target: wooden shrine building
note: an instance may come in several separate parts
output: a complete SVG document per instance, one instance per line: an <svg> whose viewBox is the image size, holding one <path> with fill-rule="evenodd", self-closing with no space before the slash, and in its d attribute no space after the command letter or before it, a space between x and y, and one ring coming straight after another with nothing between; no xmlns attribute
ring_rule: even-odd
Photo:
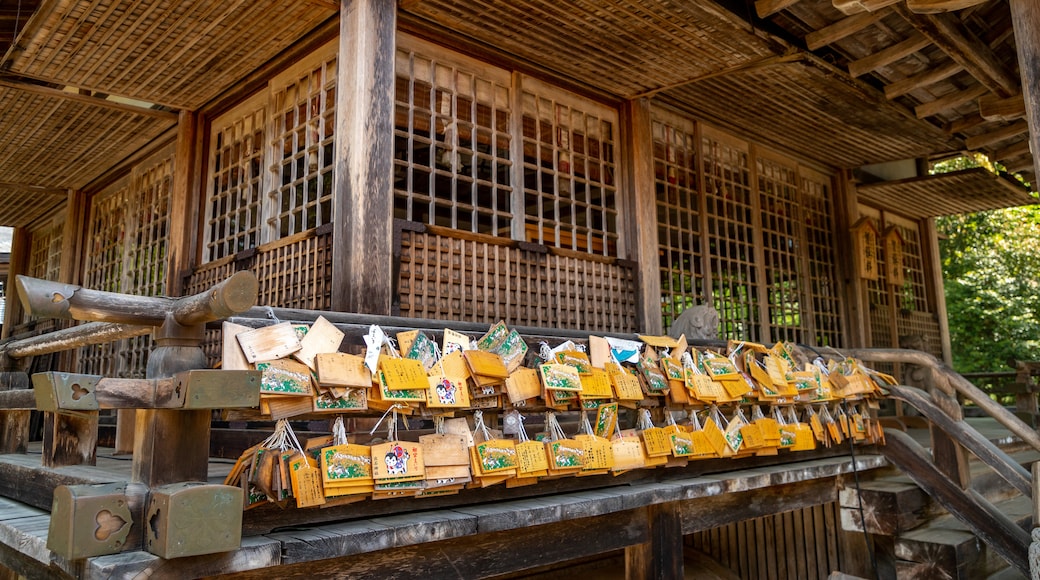
<svg viewBox="0 0 1040 580"><path fill-rule="evenodd" d="M489 325L498 322L565 333L666 334L686 309L706 303L720 314L717 338L837 349L894 348L908 341L942 361L951 359L934 217L1032 203L1037 174L1040 139L1040 4L1032 0L582 0L578 1L352 0L137 2L114 0L0 0L0 226L14 227L1 336L23 338L69 326L28 315L18 298L15 274L143 297L197 295L242 270L256 274L260 307ZM9 371L50 370L143 379L153 339L138 336L25 361L1 360ZM809 535L839 525L835 481L850 472L834 453L820 459L830 502L813 504L818 484L793 478L791 510L753 512L759 534L804 528ZM682 523L699 544L745 577L765 576L766 564L727 556L753 528L720 520L712 535ZM811 577L838 569L864 574L852 561L857 540L840 535L834 544L783 577ZM265 564L217 569L170 566L172 576L235 572L271 575L281 549L267 535L242 541ZM983 153L1004 170L974 169L931 175L930 164L971 152ZM709 491L684 491L687 498L723 494L704 505L728 510L726 493L757 488L744 473ZM23 571L26 559L1 532L0 563ZM553 510L552 523L556 534L574 533L580 526ZM679 517L646 498L645 521ZM621 507L581 513L599 523ZM211 365L219 362L219 340L206 343ZM393 547L374 541L351 554ZM360 524L345 543L363 541Z"/></svg>

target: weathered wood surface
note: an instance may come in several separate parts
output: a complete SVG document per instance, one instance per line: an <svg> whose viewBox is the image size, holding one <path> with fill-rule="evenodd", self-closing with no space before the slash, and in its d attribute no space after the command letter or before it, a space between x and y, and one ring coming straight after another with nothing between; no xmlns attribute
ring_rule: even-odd
<svg viewBox="0 0 1040 580"><path fill-rule="evenodd" d="M0 454L15 453L25 453L27 448L30 434L30 428L31 410L0 410Z"/></svg>
<svg viewBox="0 0 1040 580"><path fill-rule="evenodd" d="M339 89L336 93L336 124L334 189L333 198L334 214L333 283L332 309L369 314L390 314L393 284L392 278L393 204L394 65L397 6L392 0L340 0Z"/></svg>
<svg viewBox="0 0 1040 580"><path fill-rule="evenodd" d="M962 421L954 419L934 404L932 397L918 389L901 386L889 387L890 396L909 403L915 407L937 427L950 436L981 460L988 465L1009 483L1027 497L1032 497L1032 479L1029 472L998 447ZM937 464L940 459L937 454L936 458Z"/></svg>
<svg viewBox="0 0 1040 580"><path fill-rule="evenodd" d="M255 304L258 290L258 282L253 272L238 272L204 292L183 298L148 297L101 291L21 276L16 278L23 304L31 315L46 318L67 318L76 320L156 326L162 325L169 316L178 323L187 326L218 320L244 311Z"/></svg>
<svg viewBox="0 0 1040 580"><path fill-rule="evenodd" d="M43 464L48 467L57 467L69 465L94 465L96 461L96 453L98 422L98 413L94 411L79 411L74 413L44 413L43 448Z"/></svg>
<svg viewBox="0 0 1040 580"><path fill-rule="evenodd" d="M18 389L16 390L0 391L0 409L5 410L31 410L36 409L36 401L33 389Z"/></svg>
<svg viewBox="0 0 1040 580"><path fill-rule="evenodd" d="M843 529L860 532L865 528L868 533L892 536L915 528L926 522L929 516L929 500L926 494L917 486L904 477L897 477L864 482L854 486L847 481L838 494L841 511L840 517Z"/></svg>
<svg viewBox="0 0 1040 580"><path fill-rule="evenodd" d="M682 528L682 519L678 502L648 505L645 509L648 530L647 541L626 547L626 579L631 580L666 580L684 577L684 566Z"/></svg>
<svg viewBox="0 0 1040 580"><path fill-rule="evenodd" d="M938 386L952 389L972 402L1018 437L1036 449L1040 451L1040 434L967 380L929 354L921 351L898 349L847 349L843 351L846 355L867 361L880 362L907 363L932 368Z"/></svg>
<svg viewBox="0 0 1040 580"><path fill-rule="evenodd" d="M906 434L896 431L886 431L887 445L882 449L885 456L908 475L924 490L959 520L970 526L977 535L1023 574L1029 574L1029 566L1026 556L1031 539L1028 534L1005 516L1001 515L984 498L963 490L934 467L926 451Z"/></svg>
<svg viewBox="0 0 1040 580"><path fill-rule="evenodd" d="M626 102L623 118L631 129L625 132L628 138L629 174L629 187L633 194L635 210L632 220L628 220L629 234L634 241L635 252L632 259L639 263L641 284L637 312L637 327L650 335L662 333L659 262L658 255L659 250L656 227L648 229L647 224L657 224L656 193L653 188L654 180L654 142L649 98Z"/></svg>
<svg viewBox="0 0 1040 580"><path fill-rule="evenodd" d="M1030 129L1029 138L1033 155L1033 170L1037 171L1040 167L1035 160L1040 153L1040 9L1035 1L1025 0L1010 0L1010 6L1018 57L1025 114Z"/></svg>
<svg viewBox="0 0 1040 580"><path fill-rule="evenodd" d="M83 346L108 342L147 334L151 332L152 327L128 324L118 324L98 322L92 322L29 338L16 340L0 344L0 353L16 358L25 358L49 353L65 351Z"/></svg>

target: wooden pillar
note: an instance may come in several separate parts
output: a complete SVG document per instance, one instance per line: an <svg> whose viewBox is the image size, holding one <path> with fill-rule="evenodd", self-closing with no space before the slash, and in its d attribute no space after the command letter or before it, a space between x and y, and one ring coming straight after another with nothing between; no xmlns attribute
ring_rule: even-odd
<svg viewBox="0 0 1040 580"><path fill-rule="evenodd" d="M929 422L929 428L932 442L931 451L935 467L952 482L958 485L963 489L968 489L971 479L969 462L970 457L966 449L933 422ZM942 377L938 377L936 372L931 372L928 377L929 385L928 389L933 401L948 415L955 421L963 421L963 408L955 397L955 392L950 388L940 388L943 384Z"/></svg>
<svg viewBox="0 0 1040 580"><path fill-rule="evenodd" d="M396 15L396 2L392 0L341 0L340 21L340 38L336 122L333 229L333 310L384 315L391 314L391 297L397 282L392 277L393 140L394 74Z"/></svg>
<svg viewBox="0 0 1040 580"><path fill-rule="evenodd" d="M57 467L75 465L95 465L98 428L98 411L83 411L74 413L44 412L44 419L42 453L42 464L47 467Z"/></svg>
<svg viewBox="0 0 1040 580"><path fill-rule="evenodd" d="M78 284L81 276L81 263L82 257L81 250L85 245L82 240L87 219L86 212L87 205L86 196L83 192L70 189L67 196L66 209L66 218L63 227L59 272L59 281L71 284Z"/></svg>
<svg viewBox="0 0 1040 580"><path fill-rule="evenodd" d="M1035 0L1010 0L1010 8L1017 50L1023 97L1029 129L1030 148L1033 154L1034 171L1040 176L1040 165L1037 161L1037 157L1040 153L1040 3Z"/></svg>
<svg viewBox="0 0 1040 580"><path fill-rule="evenodd" d="M650 334L661 334L663 330L660 277L658 252L656 198L653 149L652 119L649 99L644 98L627 102L623 109L626 149L628 153L629 177L629 190L632 194L631 207L632 220L627 220L625 235L628 239L629 257L637 262L639 275L637 327Z"/></svg>
<svg viewBox="0 0 1040 580"><path fill-rule="evenodd" d="M844 281L846 310L844 334L847 338L847 346L854 347L858 346L863 347L869 346L869 305L866 299L865 283L859 278L856 266L848 260L839 260L839 275ZM840 170L834 181L834 196L835 228L834 233L840 256L853 256L850 228L859 219L859 214L856 188L849 170Z"/></svg>
<svg viewBox="0 0 1040 580"><path fill-rule="evenodd" d="M683 540L681 514L678 502L653 504L645 508L648 512L649 541L627 547L625 551L626 571L626 580L665 580L680 579L684 577Z"/></svg>
<svg viewBox="0 0 1040 580"><path fill-rule="evenodd" d="M14 228L8 273L5 287L6 295L6 304L2 332L0 332L0 339L11 336L14 326L21 322L23 310L18 294L17 286L14 282L17 275L25 273L28 261L30 237L29 233L24 227Z"/></svg>
<svg viewBox="0 0 1040 580"><path fill-rule="evenodd" d="M134 435L132 481L143 483L153 488L170 483L207 480L211 412L206 410L141 409L137 413ZM146 378L166 378L183 371L206 368L206 356L200 346L204 337L204 325L186 327L178 324L170 316L165 324L153 333L157 346L149 355Z"/></svg>
<svg viewBox="0 0 1040 580"><path fill-rule="evenodd" d="M170 204L169 229L165 290L167 295L177 297L182 296L184 275L192 265L192 242L195 238L198 204L194 194L194 185L196 181L196 156L197 114L190 111L181 111L179 115L173 167L173 179Z"/></svg>
<svg viewBox="0 0 1040 580"><path fill-rule="evenodd" d="M939 326L940 342L943 362L952 367L952 350L949 329L948 316L946 307L941 258L939 247L935 218L929 218L923 222L922 235L923 253L929 282L927 286L932 294L935 312Z"/></svg>

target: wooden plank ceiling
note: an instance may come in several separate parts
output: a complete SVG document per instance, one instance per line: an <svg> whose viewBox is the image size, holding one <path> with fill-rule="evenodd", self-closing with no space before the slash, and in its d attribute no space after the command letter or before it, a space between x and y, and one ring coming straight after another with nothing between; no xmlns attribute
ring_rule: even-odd
<svg viewBox="0 0 1040 580"><path fill-rule="evenodd" d="M860 200L878 207L883 207L912 218L926 218L953 214L966 213L1032 204L1036 202L1024 185L1008 176L995 174L983 168L973 168L956 172L906 179L859 185L856 191Z"/></svg>
<svg viewBox="0 0 1040 580"><path fill-rule="evenodd" d="M757 17L740 3L683 0L512 0L400 0L401 24L447 40L462 35L462 44L523 63L524 68L619 99L647 97L706 116L763 141L839 168L913 157L948 155L967 149L982 151L1028 178L1034 178L1019 90L1013 34L1006 1L995 0L946 14L918 14L895 0L756 0ZM5 113L0 120L0 182L11 191L30 194L42 188L81 188L174 123L159 113L198 109L337 13L338 0L211 0L140 2L125 0L47 0L23 28L21 35L0 63L0 97ZM112 95L137 100L145 109L94 102ZM26 222L25 213L4 215L5 202L0 205L0 226ZM78 98L65 100L44 90L72 91ZM0 0L0 25L12 2ZM13 103L21 113L9 115Z"/></svg>
<svg viewBox="0 0 1040 580"><path fill-rule="evenodd" d="M0 226L24 226L53 209L50 203L38 203L40 192L83 187L175 125L178 109L196 110L336 14L339 3L331 0L284 2L277 0L214 0L147 2L112 0L55 0L44 3L34 15L38 2L24 2L16 20L21 35L12 47L9 42L16 25L9 12L18 10L18 2L0 0L0 103Z"/></svg>

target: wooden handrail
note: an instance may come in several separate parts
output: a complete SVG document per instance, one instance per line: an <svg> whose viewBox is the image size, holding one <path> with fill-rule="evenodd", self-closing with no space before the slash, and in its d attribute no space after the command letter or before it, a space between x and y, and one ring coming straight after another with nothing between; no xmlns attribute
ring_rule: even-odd
<svg viewBox="0 0 1040 580"><path fill-rule="evenodd" d="M965 423L954 419L933 402L929 394L919 389L905 386L891 386L887 388L891 397L908 403L917 409L935 425L945 432L989 466L1006 481L1027 497L1032 497L1032 478L1029 472L976 430Z"/></svg>
<svg viewBox="0 0 1040 580"><path fill-rule="evenodd" d="M922 351L903 349L886 349L860 348L839 351L832 349L817 349L835 356L849 356L863 360L878 362L912 364L931 369L937 387L943 390L953 390L973 403L1033 448L1040 451L1040 434L1030 426L992 399L988 395L965 378L951 369L932 355Z"/></svg>
<svg viewBox="0 0 1040 580"><path fill-rule="evenodd" d="M1029 575L1028 551L1031 541L1030 535L1003 514L979 494L964 490L939 471L932 462L928 452L908 435L899 431L885 430L886 444L878 448L886 458L908 475L913 481L960 521L969 527L977 535L1012 565L1025 575Z"/></svg>
<svg viewBox="0 0 1040 580"><path fill-rule="evenodd" d="M41 317L142 325L149 327L163 325L169 317L182 326L198 325L217 320L244 311L256 303L259 284L253 272L238 272L203 292L182 298L144 297L86 289L79 286L42 280L19 275L16 280L23 306L29 314Z"/></svg>

